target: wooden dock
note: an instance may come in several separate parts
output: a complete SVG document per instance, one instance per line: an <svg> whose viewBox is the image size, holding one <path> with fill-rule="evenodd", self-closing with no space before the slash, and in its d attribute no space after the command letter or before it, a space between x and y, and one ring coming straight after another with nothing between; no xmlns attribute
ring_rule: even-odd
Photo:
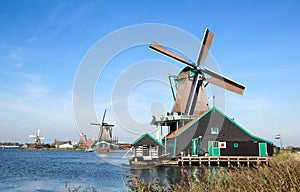
<svg viewBox="0 0 300 192"><path fill-rule="evenodd" d="M178 164L180 165L184 165L205 166L229 166L227 167L234 166L238 166L238 167L242 165L244 166L257 165L264 164L268 164L269 158L270 157L252 156L207 156L209 157L203 156L182 156L177 159Z"/></svg>

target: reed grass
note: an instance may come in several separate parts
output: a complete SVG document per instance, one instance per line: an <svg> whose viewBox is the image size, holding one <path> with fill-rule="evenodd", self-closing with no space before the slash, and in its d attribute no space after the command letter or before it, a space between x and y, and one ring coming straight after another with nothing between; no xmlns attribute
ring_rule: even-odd
<svg viewBox="0 0 300 192"><path fill-rule="evenodd" d="M246 167L215 169L206 169L207 173L203 174L197 178L186 177L186 180L175 184L169 184L154 177L150 182L146 182L138 177L130 176L130 179L127 185L130 191L173 191L184 192L188 191L192 192L205 191L242 191L253 192L260 191L264 192L275 191L288 191L295 192L300 191L300 154L283 153L273 157L271 159L267 165L255 166L250 168Z"/></svg>

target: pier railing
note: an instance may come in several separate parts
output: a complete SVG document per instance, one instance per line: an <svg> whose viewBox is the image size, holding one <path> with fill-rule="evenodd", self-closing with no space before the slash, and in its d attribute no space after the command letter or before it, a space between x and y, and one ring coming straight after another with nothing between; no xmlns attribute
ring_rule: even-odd
<svg viewBox="0 0 300 192"><path fill-rule="evenodd" d="M204 156L182 156L178 158L178 164L181 165L190 165L209 166L229 166L227 167L234 166L239 166L244 165L249 166L255 164L259 165L263 163L268 164L269 158L270 157L252 156Z"/></svg>

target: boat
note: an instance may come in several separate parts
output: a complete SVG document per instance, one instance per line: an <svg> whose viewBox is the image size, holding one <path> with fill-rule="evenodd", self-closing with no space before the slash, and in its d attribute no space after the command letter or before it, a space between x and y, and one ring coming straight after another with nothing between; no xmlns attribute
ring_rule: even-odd
<svg viewBox="0 0 300 192"><path fill-rule="evenodd" d="M17 145L1 145L0 148L3 149L19 149L19 146Z"/></svg>

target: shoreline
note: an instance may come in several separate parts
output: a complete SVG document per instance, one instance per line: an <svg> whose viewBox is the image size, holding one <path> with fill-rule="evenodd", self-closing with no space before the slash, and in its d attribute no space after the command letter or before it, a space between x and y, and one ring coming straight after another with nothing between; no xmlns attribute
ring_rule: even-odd
<svg viewBox="0 0 300 192"><path fill-rule="evenodd" d="M23 148L21 147L18 149L23 150L72 150L83 151L86 149L82 148L43 148L45 147L41 148Z"/></svg>

